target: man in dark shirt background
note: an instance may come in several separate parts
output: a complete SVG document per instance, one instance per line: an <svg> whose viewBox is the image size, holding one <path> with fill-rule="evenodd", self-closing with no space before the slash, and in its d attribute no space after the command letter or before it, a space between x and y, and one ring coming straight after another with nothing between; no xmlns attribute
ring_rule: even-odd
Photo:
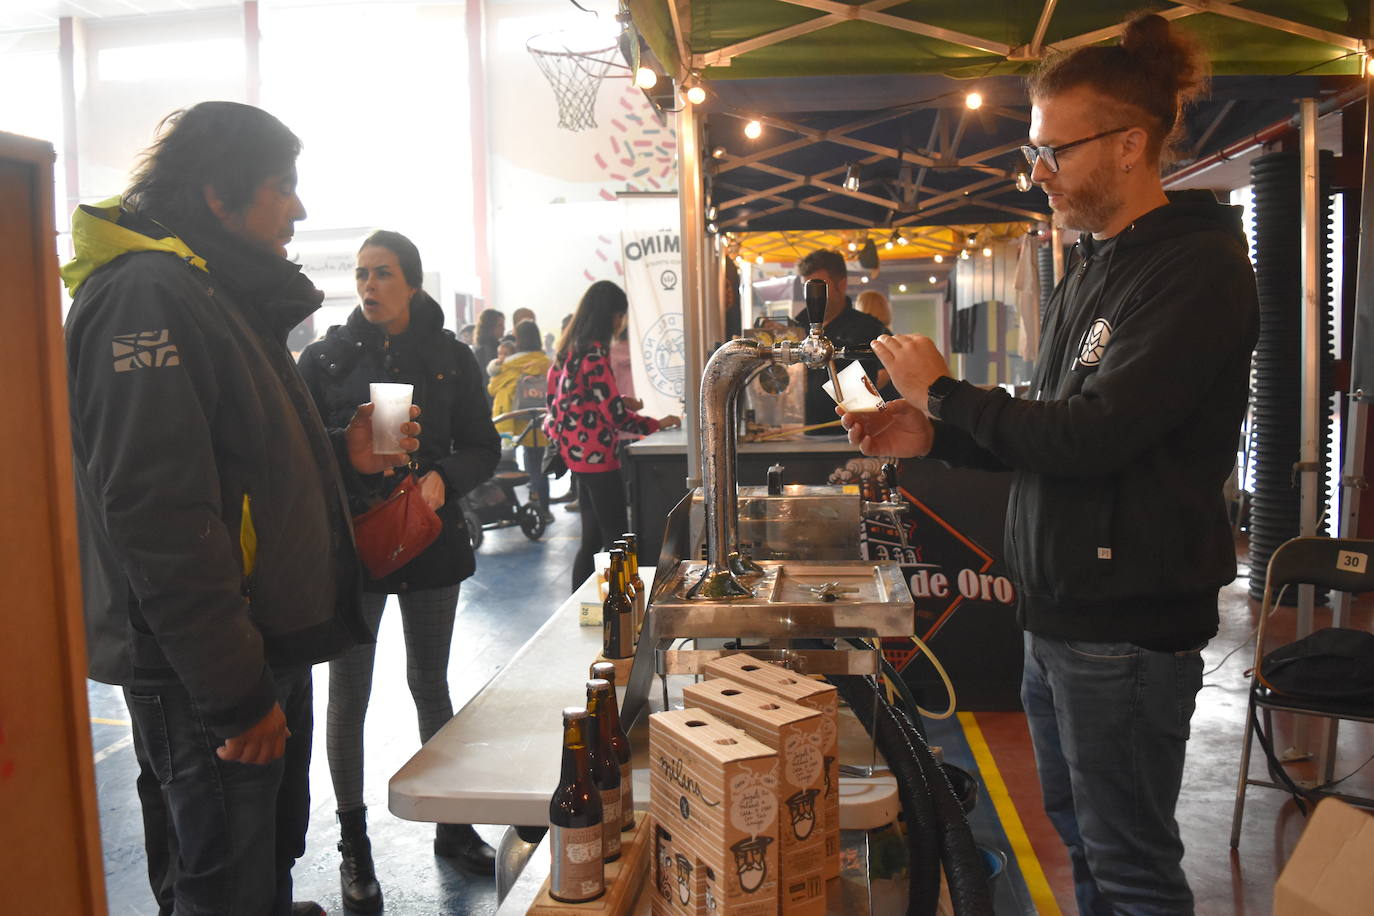
<svg viewBox="0 0 1374 916"><path fill-rule="evenodd" d="M882 322L870 315L856 310L847 294L847 268L843 256L836 250L817 250L808 254L797 263L797 272L803 282L814 279L825 281L828 294L823 331L837 349L843 347L869 347L874 338L891 332ZM825 369L808 370L805 397L805 424L809 426L835 421L835 403L821 386L829 379ZM860 360L870 378L874 380L885 400L900 397L889 383L886 371L874 355ZM839 434L845 431L836 426L807 434ZM793 319L804 328L810 327L804 310ZM836 360L837 372L848 365L849 361Z"/></svg>

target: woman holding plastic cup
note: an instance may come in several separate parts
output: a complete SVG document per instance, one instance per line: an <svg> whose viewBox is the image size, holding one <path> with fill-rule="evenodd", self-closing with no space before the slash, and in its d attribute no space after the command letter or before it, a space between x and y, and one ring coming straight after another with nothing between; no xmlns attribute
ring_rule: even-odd
<svg viewBox="0 0 1374 916"><path fill-rule="evenodd" d="M624 329L628 320L628 301L625 293L615 282L597 281L587 289L558 343L556 359L548 374L548 411L545 428L575 480L582 517L581 541L572 569L572 590L576 590L594 571L594 554L605 549L628 528L626 496L616 448L620 432L643 435L681 425L678 416L668 416L658 419L642 416L629 409L620 396L608 357L610 342Z"/></svg>
<svg viewBox="0 0 1374 916"><path fill-rule="evenodd" d="M410 563L383 579L366 580L363 608L375 632L389 595L398 595L406 643L408 682L416 704L422 741L453 717L446 678L460 582L472 574L476 562L458 498L491 476L500 455L500 439L490 419L481 371L471 350L443 327L443 310L422 288L421 258L414 244L398 233L380 230L368 237L357 254L355 277L359 303L344 325L334 327L302 353L299 366L327 427L339 428L347 424L354 404L373 402L374 451L385 453L396 446L386 439L393 430L386 417L407 417L412 401L422 409L422 432L410 466L422 496L444 522L440 537ZM376 913L383 905L367 835L363 785L363 726L370 692L375 645L360 645L330 663L326 744L342 836L341 886L346 908L356 912ZM434 849L471 872L492 874L495 854L468 825L439 824ZM351 494L355 516L386 497L404 475L404 467L395 476L353 479Z"/></svg>

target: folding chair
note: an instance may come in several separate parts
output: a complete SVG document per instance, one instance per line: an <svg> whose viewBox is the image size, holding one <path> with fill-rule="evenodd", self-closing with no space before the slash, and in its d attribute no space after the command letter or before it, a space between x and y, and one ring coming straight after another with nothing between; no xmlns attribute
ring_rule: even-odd
<svg viewBox="0 0 1374 916"><path fill-rule="evenodd" d="M1280 694L1263 684L1260 674L1265 655L1265 636L1268 620L1283 586L1309 584L1322 588L1353 593L1374 591L1374 540L1346 538L1298 537L1283 543L1270 557L1261 607L1248 698L1246 722L1230 841L1232 849L1238 846L1247 786L1257 785L1305 794L1331 795L1361 806L1374 807L1374 799L1350 796L1320 788L1303 792L1274 761L1272 753L1272 711L1278 711L1337 720L1349 720L1374 723L1374 702L1362 701L1313 700ZM1257 737L1266 748L1271 780L1260 779L1249 776L1251 741ZM1264 718L1263 728L1256 730L1257 710Z"/></svg>

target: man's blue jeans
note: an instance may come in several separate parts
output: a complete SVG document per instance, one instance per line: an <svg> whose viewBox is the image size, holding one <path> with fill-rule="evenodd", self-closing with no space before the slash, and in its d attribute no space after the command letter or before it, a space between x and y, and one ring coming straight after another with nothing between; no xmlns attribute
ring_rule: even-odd
<svg viewBox="0 0 1374 916"><path fill-rule="evenodd" d="M291 732L284 757L264 766L220 760L214 751L223 743L211 733L184 687L176 680L140 680L124 690L134 728L134 747L140 766L138 785L143 814L150 880L161 914L190 916L289 916L292 899L291 865L304 853L309 816L308 780L313 724L312 689L309 667L275 670L277 694Z"/></svg>
<svg viewBox="0 0 1374 916"><path fill-rule="evenodd" d="M1174 814L1181 784L1186 744L1202 672L1201 648L1177 653L1146 650L1133 644L1069 641L1026 633L1022 696L1038 767L1046 813L1070 851L1079 913L1095 916L1157 916L1193 913L1193 897L1181 866L1183 848Z"/></svg>

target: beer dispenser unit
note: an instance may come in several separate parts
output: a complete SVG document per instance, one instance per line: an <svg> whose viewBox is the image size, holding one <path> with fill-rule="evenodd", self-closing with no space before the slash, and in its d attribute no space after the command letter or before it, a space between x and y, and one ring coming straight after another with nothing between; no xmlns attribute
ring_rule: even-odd
<svg viewBox="0 0 1374 916"><path fill-rule="evenodd" d="M828 293L822 280L810 280L805 288L809 333L801 342L781 341L770 346L753 339L734 339L719 347L707 362L700 384L701 473L706 525L706 557L703 563L690 548L690 494L671 512L649 599L649 605L622 708L625 723L633 722L646 705L652 675L699 673L706 661L727 653L711 649L671 650L673 642L684 637L767 640L768 648L750 653L782 662L804 674L875 674L879 667L878 638L909 636L915 631L915 605L897 563L813 558L756 559L740 548L736 453L739 395L745 378L768 363L828 370L839 400L843 400L833 360L869 355L868 349L836 348L822 331ZM863 505L854 495L855 521L860 511L900 512L903 508L890 496L884 503ZM876 640L872 650L851 649L845 637ZM849 535L858 540L857 523ZM817 639L827 648L813 648Z"/></svg>

